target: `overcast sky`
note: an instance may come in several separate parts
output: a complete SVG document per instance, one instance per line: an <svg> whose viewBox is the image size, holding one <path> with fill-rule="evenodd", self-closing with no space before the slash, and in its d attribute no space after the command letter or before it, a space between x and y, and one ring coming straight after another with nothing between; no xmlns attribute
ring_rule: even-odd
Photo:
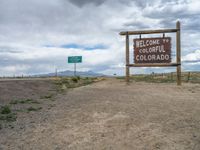
<svg viewBox="0 0 200 150"><path fill-rule="evenodd" d="M24 74L29 75L33 74L54 72L56 67L59 71L68 70L73 70L73 65L67 63L67 56L79 55L83 56L83 63L77 65L78 71L92 71L111 75L115 73L122 75L124 74L125 56L125 38L119 35L119 31L151 29L174 28L178 19L181 23L182 59L182 70L187 71L200 70L200 0L153 0L149 1L145 0L0 0L0 76L7 75L19 75ZM163 72L175 71L175 68L133 68L131 73ZM132 56L133 51L133 38L137 38L133 35L130 39L130 51ZM172 43L172 54L175 55L175 43ZM165 35L174 38L174 33ZM131 63L133 59L131 56Z"/></svg>

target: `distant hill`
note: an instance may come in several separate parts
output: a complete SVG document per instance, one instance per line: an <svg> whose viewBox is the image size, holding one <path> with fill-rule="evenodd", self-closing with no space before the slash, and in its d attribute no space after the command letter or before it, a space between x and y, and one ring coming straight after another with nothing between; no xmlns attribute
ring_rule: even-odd
<svg viewBox="0 0 200 150"><path fill-rule="evenodd" d="M98 73L96 73L92 71L84 71L86 72L77 71L76 74L77 76L88 77L95 77L106 76L106 75ZM67 71L57 72L57 76L74 76L74 71L66 70ZM55 71L54 73L43 74L35 75L33 76L40 77L49 77L56 76L56 75Z"/></svg>

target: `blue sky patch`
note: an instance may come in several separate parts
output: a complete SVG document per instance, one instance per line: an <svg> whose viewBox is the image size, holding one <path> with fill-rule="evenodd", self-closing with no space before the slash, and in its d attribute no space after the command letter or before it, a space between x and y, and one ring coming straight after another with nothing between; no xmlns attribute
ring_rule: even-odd
<svg viewBox="0 0 200 150"><path fill-rule="evenodd" d="M49 48L50 47L56 47L70 49L68 48L80 49L87 50L91 51L89 50L103 49L107 49L108 47L102 44L98 44L89 46L83 45L73 43L69 44L66 44L58 46L50 45L46 45L44 46Z"/></svg>
<svg viewBox="0 0 200 150"><path fill-rule="evenodd" d="M62 45L59 47L64 48L73 48L86 50L90 50L103 49L107 49L107 46L106 46L102 44L93 45L89 46L81 45L72 43L70 44Z"/></svg>

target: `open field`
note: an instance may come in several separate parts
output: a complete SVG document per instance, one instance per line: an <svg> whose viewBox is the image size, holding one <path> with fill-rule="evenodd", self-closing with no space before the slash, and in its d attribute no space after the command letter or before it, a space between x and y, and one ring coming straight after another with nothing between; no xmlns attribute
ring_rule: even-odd
<svg viewBox="0 0 200 150"><path fill-rule="evenodd" d="M61 150L64 149L86 149L105 150L109 149L120 150L153 150L157 149L166 150L200 150L200 84L186 82L180 87L176 86L176 82L163 82L159 83L147 82L137 82L134 80L127 86L123 79L107 78L104 80L91 84L89 84L99 79L78 79L74 79L28 80L6 81L0 81L0 105L5 107L1 109L1 116L9 115L6 120L2 117L0 129L0 150L15 149L45 149Z"/></svg>
<svg viewBox="0 0 200 150"><path fill-rule="evenodd" d="M14 128L13 123L15 121L23 114L23 115L27 115L27 113L35 111L38 111L44 108L45 109L49 109L54 106L53 101L55 101L55 97L62 94L65 94L67 90L78 87L87 85L98 81L103 79L99 78L92 78L68 77L64 77L62 78L5 78L0 80L0 129L5 128Z"/></svg>
<svg viewBox="0 0 200 150"><path fill-rule="evenodd" d="M130 80L138 82L139 82L143 81L141 82L156 83L175 83L177 79L177 75L176 72L173 72L169 73L160 73L144 74L140 74L130 75ZM200 83L200 72L182 72L181 77L181 81L184 83ZM125 79L125 77L117 77L117 79Z"/></svg>

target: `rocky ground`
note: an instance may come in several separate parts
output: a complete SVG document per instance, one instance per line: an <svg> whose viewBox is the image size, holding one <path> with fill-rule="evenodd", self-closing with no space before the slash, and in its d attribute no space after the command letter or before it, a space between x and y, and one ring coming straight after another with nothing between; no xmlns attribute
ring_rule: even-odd
<svg viewBox="0 0 200 150"><path fill-rule="evenodd" d="M16 121L1 122L0 137L0 149L6 150L10 149L21 150L31 149L36 150L46 149L61 150L70 149L74 150L78 149L97 150L127 150L153 150L157 149L166 150L200 150L200 84L184 83L180 88L174 83L155 83L133 82L128 85L121 79L108 78L108 79L85 86L67 89L59 93L56 87L52 80L0 81L0 104L3 106L8 104L11 109L17 116ZM28 109L31 107L36 109L34 110ZM12 101L17 99L19 101Z"/></svg>

